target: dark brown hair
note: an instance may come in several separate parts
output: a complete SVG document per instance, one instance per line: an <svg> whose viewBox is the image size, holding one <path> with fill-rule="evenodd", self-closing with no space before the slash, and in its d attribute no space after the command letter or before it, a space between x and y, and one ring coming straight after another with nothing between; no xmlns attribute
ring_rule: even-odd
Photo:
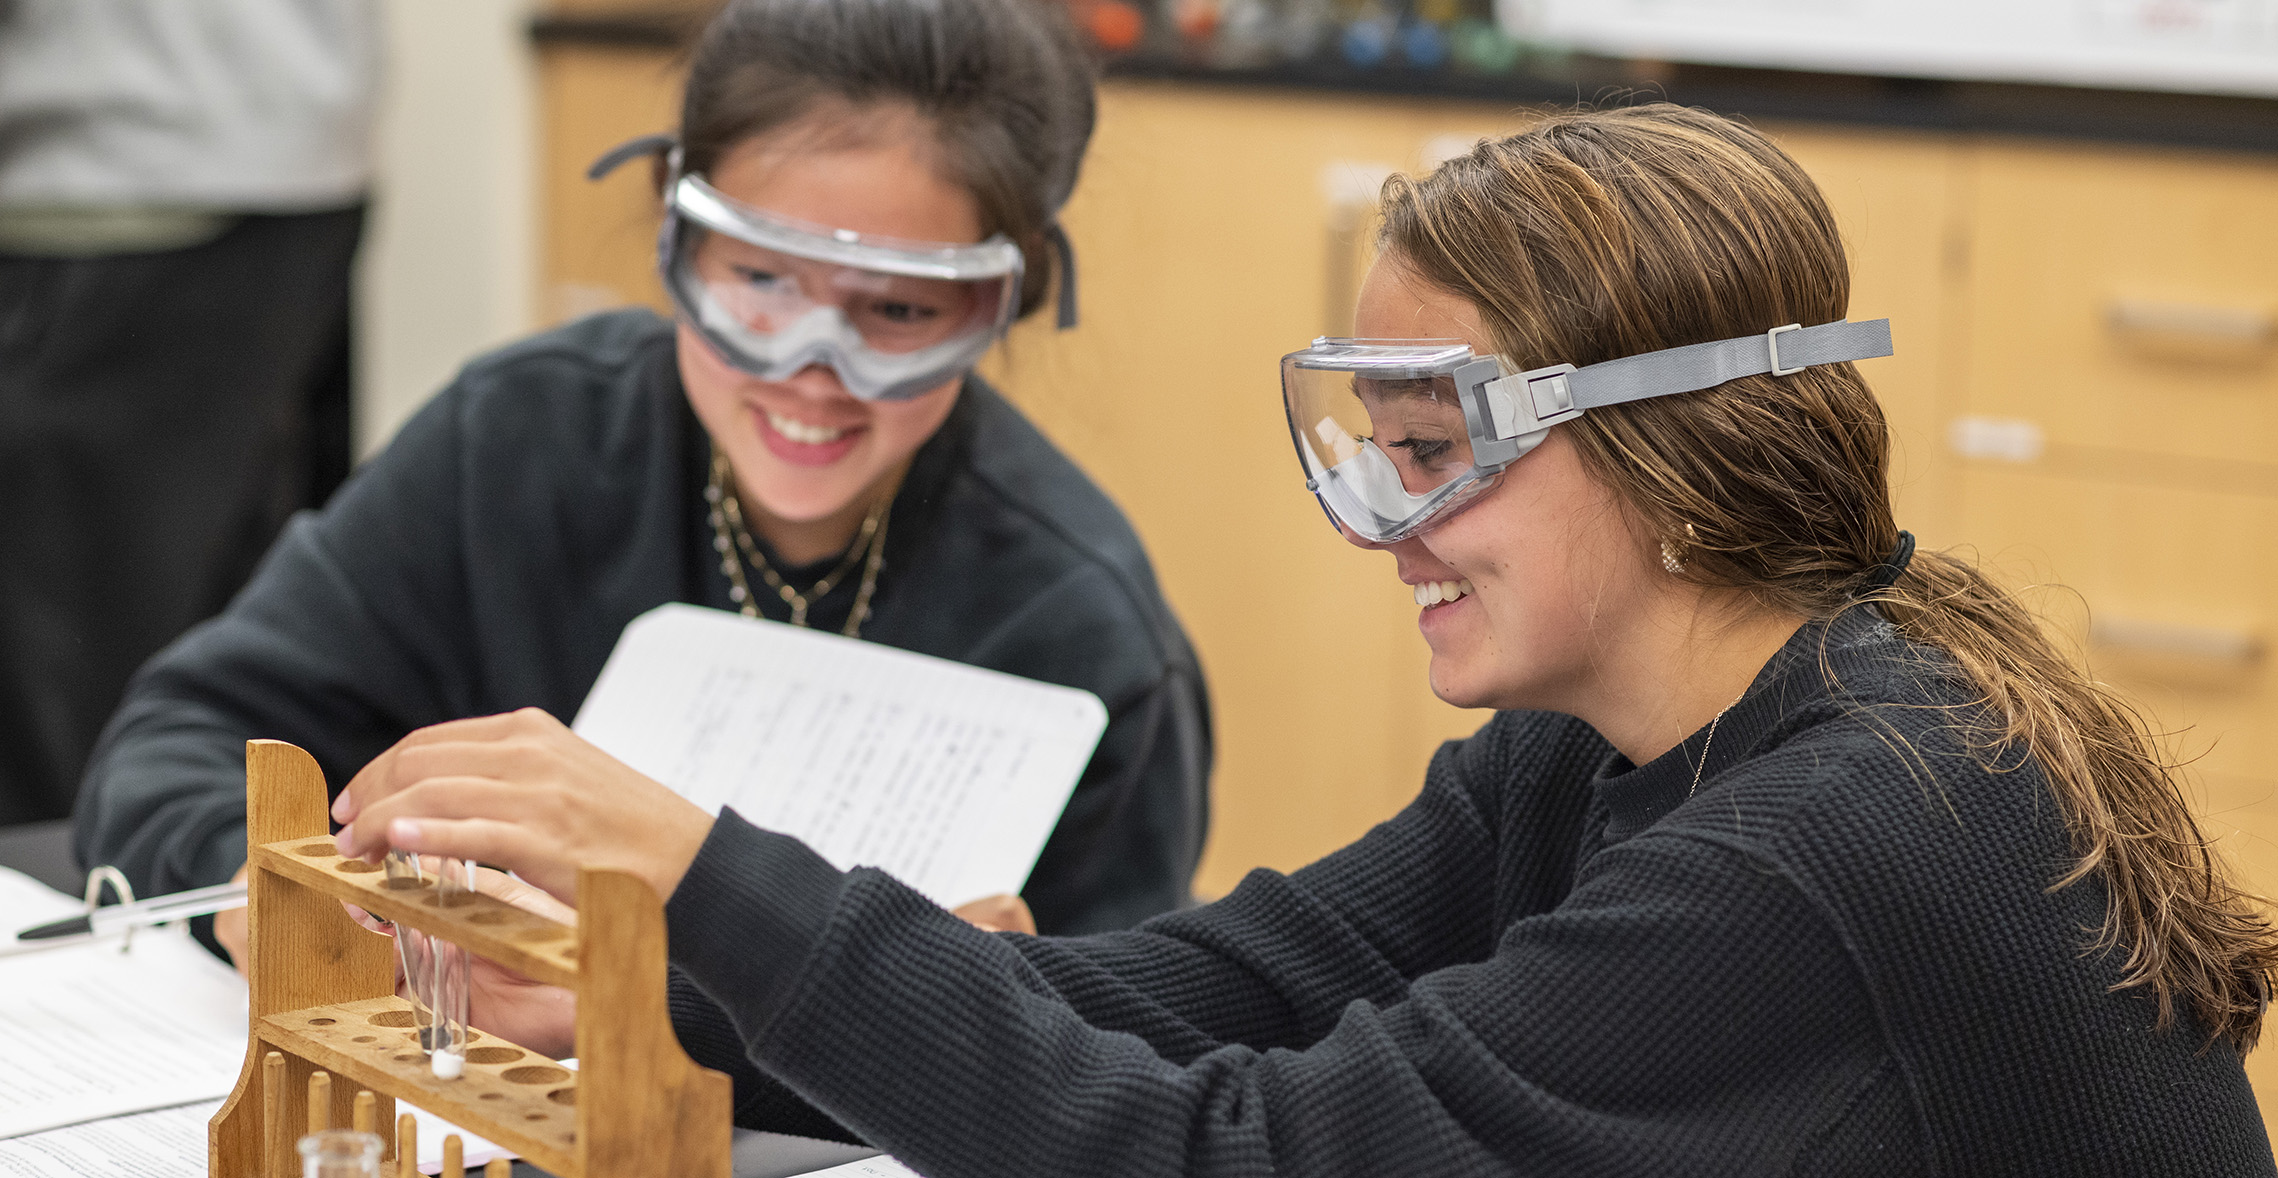
<svg viewBox="0 0 2278 1178"><path fill-rule="evenodd" d="M2278 940L2261 906L2235 886L2198 829L2173 772L2139 714L2064 654L2020 601L1954 554L1922 551L1890 588L1861 593L1899 539L1888 494L1888 431L1879 405L1853 365L1836 363L1781 377L1747 376L1699 393L1599 409L1565 426L1591 474L1616 492L1647 545L1668 537L1688 577L1784 612L1823 619L1870 600L1909 638L1944 652L1978 690L1973 746L1990 769L2014 769L2028 753L2048 780L2068 826L2077 860L2051 890L2100 875L2111 899L2093 948L2125 951L2121 988L2148 987L2164 1029L2184 1003L2211 1033L2251 1047L2278 954ZM1551 115L1520 134L1485 142L1419 181L1396 177L1385 187L1384 249L1396 263L1475 304L1495 345L1520 368L1603 359L1845 318L1850 279L1837 224L1815 185L1795 162L1753 129L1701 111L1656 105Z"/></svg>
<svg viewBox="0 0 2278 1178"><path fill-rule="evenodd" d="M950 176L974 194L985 234L1002 233L1022 248L1028 263L1019 307L1023 316L1042 304L1057 263L1047 237L1075 184L1095 121L1094 67L1058 5L1036 0L731 0L707 24L692 52L679 133L685 170L703 174L739 143L841 105L857 116L869 108L907 108L928 123Z"/></svg>

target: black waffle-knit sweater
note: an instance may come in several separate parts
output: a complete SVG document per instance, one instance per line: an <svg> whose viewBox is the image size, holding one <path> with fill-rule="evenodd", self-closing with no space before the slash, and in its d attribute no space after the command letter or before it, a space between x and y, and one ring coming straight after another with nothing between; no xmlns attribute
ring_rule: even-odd
<svg viewBox="0 0 2278 1178"><path fill-rule="evenodd" d="M2072 858L2052 794L2034 763L1989 773L1967 751L1971 690L1867 609L1798 632L1717 726L1638 768L1577 719L1509 712L1435 755L1419 799L1353 845L1289 876L1259 870L1223 901L1122 932L1063 939L979 933L877 871L838 872L794 840L723 815L668 906L673 960L733 1021L682 1020L697 1053L748 1057L744 1108L793 1108L796 1095L932 1178L1014 1178L1021 1175L2014 1175L2270 1175L2273 1158L2237 1053L2188 1018L2161 1034L2141 990L2116 991L2118 956L2083 951L2107 904L2097 878L2051 892Z"/></svg>

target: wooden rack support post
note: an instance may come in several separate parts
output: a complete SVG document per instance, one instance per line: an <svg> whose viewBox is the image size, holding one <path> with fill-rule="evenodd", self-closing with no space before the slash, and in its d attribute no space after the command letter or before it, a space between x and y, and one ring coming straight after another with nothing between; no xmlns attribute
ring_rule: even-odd
<svg viewBox="0 0 2278 1178"><path fill-rule="evenodd" d="M432 881L392 890L376 866L339 857L329 832L327 790L321 770L303 750L277 741L250 741L247 746L250 1032L245 1064L233 1093L209 1124L210 1178L295 1178L297 1129L312 1123L382 1125L395 1121L397 1098L417 1104L510 1149L561 1178L620 1178L667 1173L686 1178L729 1178L731 1081L687 1058L674 1035L666 1003L665 932L661 900L630 873L589 867L579 875L579 922L574 929L479 893L445 908ZM488 1033L472 1033L465 1072L456 1080L436 1080L418 1046L409 1003L396 997L390 940L359 927L341 902L445 940L539 981L576 990L578 1073ZM332 1107L310 1110L312 1092Z"/></svg>

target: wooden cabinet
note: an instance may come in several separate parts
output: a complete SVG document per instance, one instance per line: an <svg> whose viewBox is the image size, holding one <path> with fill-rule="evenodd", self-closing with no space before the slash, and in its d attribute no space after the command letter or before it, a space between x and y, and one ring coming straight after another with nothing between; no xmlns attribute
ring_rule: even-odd
<svg viewBox="0 0 2278 1178"><path fill-rule="evenodd" d="M658 224L655 182L647 160L632 161L598 182L586 179L587 169L610 148L642 135L670 132L676 126L683 68L672 54L569 45L548 47L540 56L541 192L542 290L537 304L550 325L599 310L635 303L667 308L655 267L655 240Z"/></svg>
<svg viewBox="0 0 2278 1178"><path fill-rule="evenodd" d="M2194 153L1997 143L1980 146L1968 159L1969 276L1964 324L1968 412L2031 419L2045 431L2049 459L2086 474L2123 473L2161 483L2211 485L2212 464L2248 464L2278 492L2278 364L2272 364L2273 315L2278 313L2278 163L2263 158L2226 158Z"/></svg>
<svg viewBox="0 0 2278 1178"><path fill-rule="evenodd" d="M1965 164L1967 261L1956 331L1968 360L1955 369L1956 442L1975 424L2017 442L1957 457L1955 530L2016 581L2062 586L2042 595L2053 618L2083 647L2097 673L2144 705L2200 789L2210 830L2257 886L2278 894L2278 850L2242 819L2265 808L2278 816L2278 691L2268 650L2278 618L2278 267L2278 160L2145 150L1994 142L1974 147Z"/></svg>
<svg viewBox="0 0 2278 1178"><path fill-rule="evenodd" d="M1961 165L1964 270L1954 292L1951 441L1956 445L1953 529L2014 583L2048 585L2033 595L2088 658L2096 673L2140 704L2181 763L2205 832L2259 893L2278 896L2278 680L2268 648L2278 633L2278 222L2278 162L2265 157L1994 141L1971 146ZM2278 1119L2278 1057L2265 1049L2247 1058L2267 1119Z"/></svg>

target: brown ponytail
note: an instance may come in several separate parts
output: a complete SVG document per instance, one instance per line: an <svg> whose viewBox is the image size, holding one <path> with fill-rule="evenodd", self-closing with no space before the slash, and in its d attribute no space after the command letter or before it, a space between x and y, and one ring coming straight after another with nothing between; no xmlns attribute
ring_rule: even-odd
<svg viewBox="0 0 2278 1178"><path fill-rule="evenodd" d="M1596 410L1564 427L1593 474L1617 492L1645 536L1680 538L1685 576L1779 611L1824 618L1871 600L1910 638L1945 652L1981 693L1979 713L1996 719L1973 736L1981 761L1996 772L2035 760L2058 799L2078 860L2051 890L2100 875L2111 897L2105 921L2089 948L2125 951L2122 987L2148 987L2165 1029L2181 1003L2214 1035L2251 1047L2278 959L2278 930L2211 853L2143 717L2058 648L2029 609L1966 562L1946 553L1920 552L1887 588L1872 581L1900 538L1887 493L1888 432L1879 404L1851 364L1737 379L1707 391ZM1660 104L1552 116L1521 134L1485 142L1419 181L1395 177L1384 190L1386 256L1474 304L1501 352L1520 367L1577 363L1845 318L1850 280L1837 225L1814 184L1791 159L1755 131L1705 112Z"/></svg>

